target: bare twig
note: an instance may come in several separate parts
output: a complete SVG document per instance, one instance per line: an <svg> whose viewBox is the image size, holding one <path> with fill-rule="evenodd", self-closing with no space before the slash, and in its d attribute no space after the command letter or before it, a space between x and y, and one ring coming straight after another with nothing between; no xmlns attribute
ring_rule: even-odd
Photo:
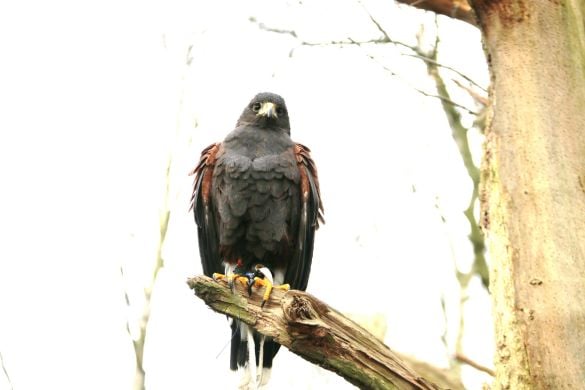
<svg viewBox="0 0 585 390"><path fill-rule="evenodd" d="M334 40L321 42L309 41L300 38L295 30L282 29L269 26L264 23L259 21L254 17L250 17L249 21L257 25L259 29L264 31L288 35L297 39L301 46L330 46L345 45L368 44L385 44L389 43L397 46L401 46L409 49L414 50L414 46L412 46L400 41L393 40L383 28L372 16L364 6L364 9L369 18L377 25L377 27L383 36L381 38L377 38L360 41L356 41L351 39L343 40Z"/></svg>
<svg viewBox="0 0 585 390"><path fill-rule="evenodd" d="M335 40L323 42L313 42L300 39L296 31L271 27L259 21L254 17L250 17L249 21L256 24L262 30L292 36L300 41L301 46L334 46L376 44L391 44L409 49L416 54L412 54L402 53L405 55L421 59L426 62L434 62L435 65L452 71L472 84L485 91L479 84L461 72L449 66L438 63L436 60L425 55L420 46L415 46L399 41L392 39L389 33L375 17L371 14L363 3L357 0L370 20L382 35L382 38L359 41L354 40L350 38L346 40ZM473 115L479 115L476 111L470 109L446 97L429 93L415 87L411 87L418 92L429 97L437 98L456 107L463 109ZM457 4L463 5L466 11L472 12L468 3L464 0L455 1L450 0L453 5L457 8ZM409 1L402 1L408 4L421 7L428 2L427 0ZM385 66L383 66L385 70L390 72L393 76L397 76L396 73ZM369 58L374 59L372 55L368 55ZM291 52L291 57L294 50L294 48ZM453 17L457 16L449 15Z"/></svg>
<svg viewBox="0 0 585 390"><path fill-rule="evenodd" d="M439 38L437 34L435 44L430 53L426 53L422 50L420 42L420 33L418 37L419 42L418 46L413 46L397 41L392 40L389 35L389 34L383 27L361 2L359 2L371 21L382 34L388 42L408 48L416 54L406 54L418 58L422 59L427 63L427 67L430 63L436 67L440 65L436 60L438 41ZM411 85L408 85L413 89L426 96L436 98L443 102L462 109L473 115L478 115L479 113L454 101L448 96L440 94L433 94L420 89ZM394 71L390 69L376 59L370 54L365 54L371 59L380 64L386 71L390 72L393 76L397 75ZM445 66L443 66L455 72L471 82L476 84L473 80L452 68ZM361 47L361 44L350 39L351 42Z"/></svg>
<svg viewBox="0 0 585 390"><path fill-rule="evenodd" d="M456 69L446 65L440 63L433 59L420 54L410 54L404 53L401 55L417 58L441 68L447 69L455 73L469 82L482 90L487 93L487 90L472 79L468 76ZM417 48L416 53L421 52L420 48Z"/></svg>
<svg viewBox="0 0 585 390"><path fill-rule="evenodd" d="M345 40L336 40L324 42L311 42L300 39L296 31L281 29L270 27L253 17L249 17L249 21L256 24L261 30L289 35L299 40L302 46L333 46L354 45L361 46L367 44L387 44L387 43L406 48L414 52L416 54L404 54L422 59L425 61L432 61L437 65L450 70L456 73L473 84L481 88L478 84L467 76L451 67L437 63L436 61L424 55L420 47L407 44L403 42L392 39L390 35L382 25L368 10L359 0L358 2L370 20L376 27L382 35L382 38L373 39L362 41L358 41L348 38ZM473 115L479 115L476 111L470 109L444 96L433 94L422 90L409 84L409 86L425 96L439 99L446 103L464 110ZM395 72L375 59L371 54L367 54L368 57L380 64L383 68L394 76L398 76Z"/></svg>
<svg viewBox="0 0 585 390"><path fill-rule="evenodd" d="M479 177L479 169L474 163L467 135L467 129L463 126L460 113L453 109L453 105L449 101L451 98L444 81L439 72L436 59L437 55L438 40L436 40L434 47L429 54L419 49L419 53L433 61L425 61L428 72L435 82L437 94L443 97L443 108L446 115L452 131L452 136L457 146L464 165L473 183L473 192L468 206L464 213L469 223L471 231L469 238L473 246L474 254L474 263L472 272L477 274L481 277L483 285L487 287L489 283L489 279L487 266L485 258L485 244L482 232L480 230L474 214L474 208L478 197ZM463 275L458 275L459 283L467 284L472 274L463 277ZM464 278L460 279L459 276Z"/></svg>
<svg viewBox="0 0 585 390"><path fill-rule="evenodd" d="M169 206L171 173L172 159L172 153L169 153L166 170L165 181L165 190L163 204L159 216L159 242L157 247L156 260L149 285L145 288L144 293L145 300L142 314L140 322L140 331L138 339L133 340L136 358L136 373L135 377L134 390L144 390L145 373L143 365L144 349L148 325L150 319L152 294L158 275L164 264L164 260L162 254L162 250L164 246L170 218L170 210Z"/></svg>
<svg viewBox="0 0 585 390"><path fill-rule="evenodd" d="M362 7L364 11L371 21L376 27L384 37L386 41L395 45L402 46L411 50L416 50L416 47L405 43L400 41L393 40L390 35L378 21L373 16L363 4L361 1L357 1Z"/></svg>
<svg viewBox="0 0 585 390"><path fill-rule="evenodd" d="M439 94L435 94L429 93L415 87L412 88L416 90L416 91L426 96L436 98L442 101L443 102L455 107L461 108L462 109L473 115L479 115L479 113L464 106L456 102L445 96Z"/></svg>
<svg viewBox="0 0 585 390"><path fill-rule="evenodd" d="M486 107L489 103L489 98L480 94L476 92L472 89L464 85L460 82L457 80L453 80L453 82L461 88L468 92L470 96L480 104ZM482 88L482 90L484 90L485 91L486 90Z"/></svg>
<svg viewBox="0 0 585 390"><path fill-rule="evenodd" d="M294 290L290 291L274 290L267 305L261 309L261 297L255 294L248 299L245 287L236 283L236 293L232 292L225 282L217 282L205 276L198 276L188 280L189 285L198 297L202 299L214 310L240 320L294 352L305 359L337 373L358 387L372 389L439 389L438 386L423 378L405 365L398 356L379 340L364 329L323 302L306 293Z"/></svg>
<svg viewBox="0 0 585 390"><path fill-rule="evenodd" d="M6 367L4 361L1 351L0 353L0 363L2 367L4 374L8 383L9 383L11 390L15 389L14 388L9 375Z"/></svg>
<svg viewBox="0 0 585 390"><path fill-rule="evenodd" d="M362 41L357 41L351 38L345 40L321 42L312 42L300 40L301 46L326 46L349 45L356 45L360 47L365 44L384 44L388 43L407 48L417 53L421 53L417 47L398 41L392 39L387 32L381 25L367 10L362 4L366 13L371 20L382 34L383 38L374 39ZM411 88L428 97L436 98L462 109L474 115L478 113L458 103L439 95L426 92L407 83ZM252 17L251 16L250 21L257 24L260 29L267 31L285 34L298 38L298 36L294 30L285 30L269 27ZM367 56L382 66L384 70L395 76L399 75L386 66L376 59L373 55L366 53Z"/></svg>
<svg viewBox="0 0 585 390"><path fill-rule="evenodd" d="M481 277L483 284L487 287L489 283L487 266L485 258L485 244L483 235L479 228L474 212L474 208L478 197L479 179L479 168L474 164L467 136L467 130L462 124L460 114L447 105L443 105L444 110L452 130L452 136L457 146L464 165L473 183L473 191L467 209L463 212L469 223L471 231L469 238L473 246L474 254L474 263L472 272L477 274ZM429 72L434 78L437 88L438 94L448 99L450 96L443 81L436 68L431 65Z"/></svg>
<svg viewBox="0 0 585 390"><path fill-rule="evenodd" d="M255 17L250 17L249 21L256 24L260 30L281 34L288 35L297 39L302 46L331 46L344 45L367 44L387 44L385 43L402 44L391 40L387 36L380 38L361 41L356 42L356 41L350 39L346 40L334 40L322 42L308 41L304 40L300 38L295 30L280 29L278 28L267 26L266 24L259 21Z"/></svg>
<svg viewBox="0 0 585 390"><path fill-rule="evenodd" d="M133 338L133 343L136 362L134 385L134 390L145 390L145 372L143 364L144 358L144 350L145 344L151 312L151 304L152 296L159 272L164 267L163 249L165 242L171 214L169 205L171 193L171 171L173 160L173 151L171 150L168 155L165 173L165 186L163 202L159 212L159 239L156 251L155 262L148 285L144 289L144 299L141 317L139 323L139 333L137 338ZM125 297L126 303L129 307L131 304L127 291L125 291ZM190 55L191 47L189 47L187 53L187 59ZM122 277L124 277L124 271L122 266L121 269ZM127 324L129 334L131 325ZM189 60L187 60L187 67L189 64ZM180 104L182 107L182 97Z"/></svg>
<svg viewBox="0 0 585 390"><path fill-rule="evenodd" d="M404 83L414 90L421 94L425 96L439 99L443 102L462 109L473 115L479 115L476 111L470 109L456 102L445 96L438 94L432 94L412 85L409 83L401 79ZM393 76L398 76L398 74L376 59L372 54L366 53L366 56L372 60L378 63L384 70L388 72Z"/></svg>
<svg viewBox="0 0 585 390"><path fill-rule="evenodd" d="M261 22L260 22L254 17L249 17L249 21L253 23L257 24L260 29L265 31L277 33L282 34L289 35L295 38L299 38L294 30L279 29L277 28L270 27Z"/></svg>
<svg viewBox="0 0 585 390"><path fill-rule="evenodd" d="M456 354L455 359L462 363L470 366L478 370L486 373L493 377L495 377L495 371L492 369L488 367L483 366L476 362L465 356L460 354Z"/></svg>
<svg viewBox="0 0 585 390"><path fill-rule="evenodd" d="M143 365L144 349L151 312L151 303L153 291L160 271L164 266L163 250L167 236L171 213L170 208L173 180L172 171L176 145L183 144L181 128L181 116L184 105L185 90L181 90L179 97L179 101L176 120L175 146L169 149L164 173L165 177L163 197L162 204L159 210L159 239L155 257L155 262L150 279L147 286L144 290L144 301L139 326L139 335L137 339L133 339L136 361L136 368L135 375L134 390L144 390L145 386L145 373ZM192 44L187 47L182 79L182 85L184 85L185 76L192 61ZM131 303L126 292L125 298L128 305L132 304ZM190 136L187 143L191 143Z"/></svg>
<svg viewBox="0 0 585 390"><path fill-rule="evenodd" d="M469 223L471 232L469 238L473 246L474 254L472 271L465 273L457 270L456 275L460 290L459 309L459 321L455 347L456 353L455 361L461 362L456 356L462 356L463 344L463 338L465 327L464 305L468 298L468 288L473 275L478 274L487 288L489 282L484 253L484 238L480 230L473 211L478 197L479 175L479 168L474 164L467 136L467 129L463 126L460 113L450 104L446 104L443 100L443 108L452 132L452 137L458 148L463 163L473 184L473 191L467 209L463 212ZM429 75L433 78L438 95L450 100L450 96L444 81L439 72L439 64L436 60L438 55L439 35L437 34L432 48L427 52L423 51L419 38L418 58L424 59Z"/></svg>
<svg viewBox="0 0 585 390"><path fill-rule="evenodd" d="M149 284L144 290L144 300L141 317L139 323L139 333L137 338L133 338L133 343L136 363L134 385L134 390L145 390L145 372L143 364L144 358L144 349L151 312L151 303L153 290L159 273L165 264L162 255L162 250L165 240L170 216L170 212L168 207L169 187L169 175L171 160L169 156L167 171L167 191L165 195L164 207L161 211L159 223L160 229L160 235L155 264ZM127 290L125 294L126 305L131 305ZM122 277L124 277L123 267L120 267ZM127 329L130 334L130 326L127 322Z"/></svg>
<svg viewBox="0 0 585 390"><path fill-rule="evenodd" d="M376 44L380 44L393 43L384 38L359 41L357 41L348 38L347 40L336 40L324 42L317 42L301 41L301 46L334 46L353 45Z"/></svg>

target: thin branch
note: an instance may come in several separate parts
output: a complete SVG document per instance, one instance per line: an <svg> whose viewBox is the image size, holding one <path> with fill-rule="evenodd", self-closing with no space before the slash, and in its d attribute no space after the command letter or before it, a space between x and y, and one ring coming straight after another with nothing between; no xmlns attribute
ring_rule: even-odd
<svg viewBox="0 0 585 390"><path fill-rule="evenodd" d="M465 356L460 354L456 354L455 357L456 360L462 363L470 366L478 370L486 373L493 377L495 377L495 371L492 369L488 367L481 365Z"/></svg>
<svg viewBox="0 0 585 390"><path fill-rule="evenodd" d="M172 162L172 153L169 153L166 170L165 183L165 189L163 205L159 215L159 239L156 256L156 261L149 284L144 290L144 303L139 328L139 337L133 340L136 360L136 370L135 375L134 390L145 390L145 373L143 364L144 358L144 349L151 312L151 303L153 290L159 273L164 265L164 261L162 252L166 238L170 217L169 201L170 195L170 177Z"/></svg>
<svg viewBox="0 0 585 390"><path fill-rule="evenodd" d="M436 98L442 101L443 102L455 107L461 108L462 109L473 115L479 115L479 113L464 106L454 101L449 98L439 94L435 94L429 93L415 87L412 87L413 89L422 94L426 96Z"/></svg>
<svg viewBox="0 0 585 390"><path fill-rule="evenodd" d="M141 317L139 323L139 337L133 340L136 364L133 390L145 390L145 372L143 364L145 343L151 314L151 304L153 291L160 271L164 266L163 250L167 235L170 218L171 177L173 162L173 150L171 149L168 153L165 172L165 185L163 202L159 212L159 239L155 257L155 264L148 284L144 289L144 300ZM189 66L192 46L188 46L186 65ZM126 304L130 307L131 303L127 291L125 291L125 296ZM183 93L179 103L179 110L182 110L183 100ZM177 138L179 133L179 125L177 122ZM127 324L129 334L131 325ZM122 276L124 276L123 267L121 267Z"/></svg>
<svg viewBox="0 0 585 390"><path fill-rule="evenodd" d="M485 107L486 106L488 106L489 102L489 98L482 95L476 92L472 89L464 85L460 82L457 80L453 80L454 83L458 86L463 89L477 102ZM486 90L482 88L484 91Z"/></svg>
<svg viewBox="0 0 585 390"><path fill-rule="evenodd" d="M404 53L401 55L417 58L441 68L449 70L455 73L469 82L482 90L487 93L487 90L472 79L468 76L464 74L456 69L446 65L440 63L433 59L423 55L419 54L410 54ZM419 52L420 49L416 51Z"/></svg>
<svg viewBox="0 0 585 390"><path fill-rule="evenodd" d="M139 338L133 339L136 361L136 366L134 386L134 390L145 390L145 371L143 365L145 343L150 319L152 294L160 272L164 266L164 262L163 249L166 242L171 213L170 207L173 185L172 174L175 154L177 145L183 144L181 128L181 115L183 111L185 102L185 91L181 90L179 96L178 109L176 115L176 121L175 146L169 149L164 174L164 188L162 204L159 210L159 238L155 256L155 264L148 284L144 291L144 302L139 327ZM185 64L181 78L184 86L185 78L192 60L192 51L193 45L188 45L185 58ZM192 139L189 135L186 143L190 144ZM126 293L127 304L130 303Z"/></svg>
<svg viewBox="0 0 585 390"><path fill-rule="evenodd" d="M435 66L439 66L436 60L436 53L439 37L437 33L435 44L430 53L435 58L432 58L421 49L420 44L421 35L419 34L417 38L419 42L418 46L409 45L401 42L395 41L390 38L389 34L383 27L361 2L359 2L371 21L383 35L385 39L391 43L405 47L417 54L411 56L423 59L427 62L427 67L431 61ZM450 97L440 94L432 94L411 85L408 85L418 92L428 97L437 98L443 102L462 109L473 115L478 115L479 113L464 106L454 101ZM383 67L387 71L389 72L394 76L398 75L393 71L381 63L370 54L365 54L371 59L375 61ZM461 75L475 84L472 80L453 69L451 69ZM360 44L352 40L352 43L358 44L361 48Z"/></svg>
<svg viewBox="0 0 585 390"><path fill-rule="evenodd" d="M486 92L486 90L476 82L461 72L449 66L441 64L429 57L424 55L419 46L415 46L399 41L392 39L389 33L376 18L372 15L361 1L357 1L361 6L368 17L382 35L382 38L373 39L362 41L356 41L350 38L346 40L336 40L324 42L311 42L300 39L296 31L271 27L259 21L254 17L250 17L249 21L256 24L259 29L270 32L289 35L300 41L301 46L337 46L352 45L375 44L384 44L388 43L406 48L416 53L412 54L401 53L404 55L418 58L427 62L434 62L435 65L452 71L472 84ZM450 100L445 100L438 96L426 93L418 89L413 88L426 96L438 98L465 110L474 115L478 113ZM404 2L413 6L421 6L429 1L426 0L420 0L412 2ZM463 3L467 4L467 8L471 13L471 9L465 0L454 3ZM391 71L392 75L397 75L395 72Z"/></svg>
<svg viewBox="0 0 585 390"><path fill-rule="evenodd" d="M277 28L270 27L261 22L259 22L256 18L252 16L248 20L253 23L257 24L258 27L262 30L275 33L289 35L295 38L299 38L294 30L279 29Z"/></svg>
<svg viewBox="0 0 585 390"><path fill-rule="evenodd" d="M357 1L362 7L365 13L366 13L370 20L376 27L388 42L396 45L405 47L411 50L416 50L416 47L402 42L393 40L390 36L390 35L383 27L373 16L363 4L361 1Z"/></svg>
<svg viewBox="0 0 585 390"><path fill-rule="evenodd" d="M411 88L420 93L428 97L431 97L439 99L444 102L460 108L468 112L473 115L478 115L478 113L450 99L443 96L438 95L429 93L414 86L400 78L398 79L400 80ZM365 51L364 50L365 55L372 60L382 67L385 71L389 72L393 76L399 76L398 74L381 62L376 58L372 55ZM348 37L348 42L345 43L355 45L363 49L362 42L356 41Z"/></svg>
<svg viewBox="0 0 585 390"><path fill-rule="evenodd" d="M458 331L455 346L456 353L455 361L461 363L464 359L459 359L462 355L465 324L464 305L468 298L468 289L470 281L476 273L480 276L485 287L488 288L489 280L484 252L485 248L484 238L481 232L473 211L478 197L479 175L479 170L473 161L467 135L467 128L463 126L460 113L448 104L443 104L443 108L452 132L452 137L458 148L463 163L473 184L473 191L467 209L463 212L469 223L471 232L468 237L473 246L473 266L470 272L464 273L456 270L456 275L460 290ZM436 60L438 55L439 36L437 33L433 47L428 52L424 52L419 41L418 58L424 59L428 72L434 81L437 92L440 96L450 100L450 96L443 79L438 69L440 65ZM468 358L465 363L473 365Z"/></svg>
<svg viewBox="0 0 585 390"><path fill-rule="evenodd" d="M274 290L267 305L261 309L261 294L254 294L248 298L245 287L236 282L236 293L232 292L225 281L218 282L204 276L196 276L187 282L198 297L214 310L244 322L260 333L270 337L296 354L307 360L339 374L358 387L370 389L439 389L438 386L423 378L404 364L400 358L379 340L357 324L323 302L308 294L297 290L288 291Z"/></svg>
<svg viewBox="0 0 585 390"><path fill-rule="evenodd" d="M398 46L402 46L413 51L415 47L399 41L393 40L383 28L378 24L364 7L365 12L369 17L378 27L383 36L382 38L371 39L362 41L356 41L351 39L343 40L336 40L320 42L302 40L295 30L281 29L269 26L264 23L259 21L254 17L250 17L248 20L253 23L256 24L259 29L264 31L287 35L296 38L299 42L301 46L330 46L345 45L368 44L385 44L389 43Z"/></svg>
<svg viewBox="0 0 585 390"><path fill-rule="evenodd" d="M449 103L450 95L436 65L436 58L437 50L433 49L434 57L427 55L423 55L433 60L426 62L428 72L435 82L436 88L438 95L443 97L443 108L452 131L452 136L457 146L464 165L473 183L473 192L468 206L464 213L469 223L471 231L469 238L473 246L474 252L474 263L472 273L476 273L480 276L485 287L487 288L489 283L489 279L487 266L485 258L485 244L482 232L480 230L474 214L474 207L478 197L479 179L479 170L473 161L472 155L467 136L467 129L462 125L460 113L453 109L453 105Z"/></svg>
<svg viewBox="0 0 585 390"><path fill-rule="evenodd" d="M395 44L395 42L391 42L384 38L359 41L348 38L348 40L334 41L321 42L317 42L301 41L301 46L334 46L353 45L374 44L382 44L391 43Z"/></svg>
<svg viewBox="0 0 585 390"><path fill-rule="evenodd" d="M420 47L407 44L403 42L394 40L382 25L368 10L361 1L358 1L371 22L375 25L383 37L381 38L362 41L357 41L350 38L346 40L321 42L311 42L300 39L296 31L281 29L270 27L253 17L248 18L250 22L257 24L258 28L265 31L289 35L299 40L302 46L332 46L355 45L362 47L365 44L384 44L388 43L406 48L417 54L402 54L428 61L433 61L437 66L441 66L454 72L478 87L484 89L470 78L457 70L448 66L440 64L434 60L424 55ZM439 99L451 105L462 109L473 115L478 115L478 113L462 105L442 96L429 93L410 85L409 86L425 96ZM398 76L394 71L382 64L371 55L367 54L368 57L380 64L383 68L394 76Z"/></svg>
<svg viewBox="0 0 585 390"><path fill-rule="evenodd" d="M401 3L421 9L450 17L454 19L460 20L476 27L478 27L475 15L468 1L464 0L395 0Z"/></svg>
<svg viewBox="0 0 585 390"><path fill-rule="evenodd" d="M9 383L11 390L15 389L14 388L11 379L9 375L6 367L4 361L1 351L0 354L0 363L2 367L4 374L8 383Z"/></svg>

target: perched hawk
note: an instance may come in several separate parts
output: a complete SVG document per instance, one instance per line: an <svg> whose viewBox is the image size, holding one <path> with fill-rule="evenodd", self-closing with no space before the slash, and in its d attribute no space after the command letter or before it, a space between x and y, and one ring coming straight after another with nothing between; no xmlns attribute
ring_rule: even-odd
<svg viewBox="0 0 585 390"><path fill-rule="evenodd" d="M199 248L204 273L215 278L224 277L230 280L247 278L250 286L264 286L268 289L280 286L306 290L312 261L314 234L322 218L322 206L316 169L308 148L291 140L288 112L283 98L273 93L260 93L246 106L233 131L220 143L212 144L203 151L199 163L192 172L195 176L192 205L198 230ZM246 367L247 380L260 386L268 380L272 361L280 346L270 339L253 332L244 324L232 320L230 368ZM247 364L255 360L255 365ZM269 290L264 299L268 299Z"/></svg>

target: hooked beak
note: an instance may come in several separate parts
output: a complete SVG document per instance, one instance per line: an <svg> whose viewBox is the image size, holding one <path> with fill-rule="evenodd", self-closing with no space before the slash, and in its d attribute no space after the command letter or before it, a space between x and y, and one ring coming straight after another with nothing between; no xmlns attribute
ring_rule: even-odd
<svg viewBox="0 0 585 390"><path fill-rule="evenodd" d="M265 116L269 118L271 117L276 118L278 117L275 104L270 102L263 102L261 107L259 111L257 112L257 116Z"/></svg>

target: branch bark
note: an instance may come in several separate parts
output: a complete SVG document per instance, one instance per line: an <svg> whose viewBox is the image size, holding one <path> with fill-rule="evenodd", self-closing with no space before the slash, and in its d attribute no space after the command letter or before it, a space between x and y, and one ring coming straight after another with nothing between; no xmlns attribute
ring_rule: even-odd
<svg viewBox="0 0 585 390"><path fill-rule="evenodd" d="M476 27L478 26L473 10L467 0L397 0L397 2L409 5L414 7L433 12L466 22Z"/></svg>
<svg viewBox="0 0 585 390"><path fill-rule="evenodd" d="M251 326L260 333L270 337L296 354L313 363L337 373L356 386L368 389L439 389L440 387L423 378L405 365L399 357L380 341L360 326L323 302L307 293L295 290L287 291L273 290L270 300L262 310L260 306L261 298L256 292L249 299L244 287L236 283L236 293L232 292L224 281L218 282L206 276L196 276L187 282L198 297L214 310L237 319Z"/></svg>

